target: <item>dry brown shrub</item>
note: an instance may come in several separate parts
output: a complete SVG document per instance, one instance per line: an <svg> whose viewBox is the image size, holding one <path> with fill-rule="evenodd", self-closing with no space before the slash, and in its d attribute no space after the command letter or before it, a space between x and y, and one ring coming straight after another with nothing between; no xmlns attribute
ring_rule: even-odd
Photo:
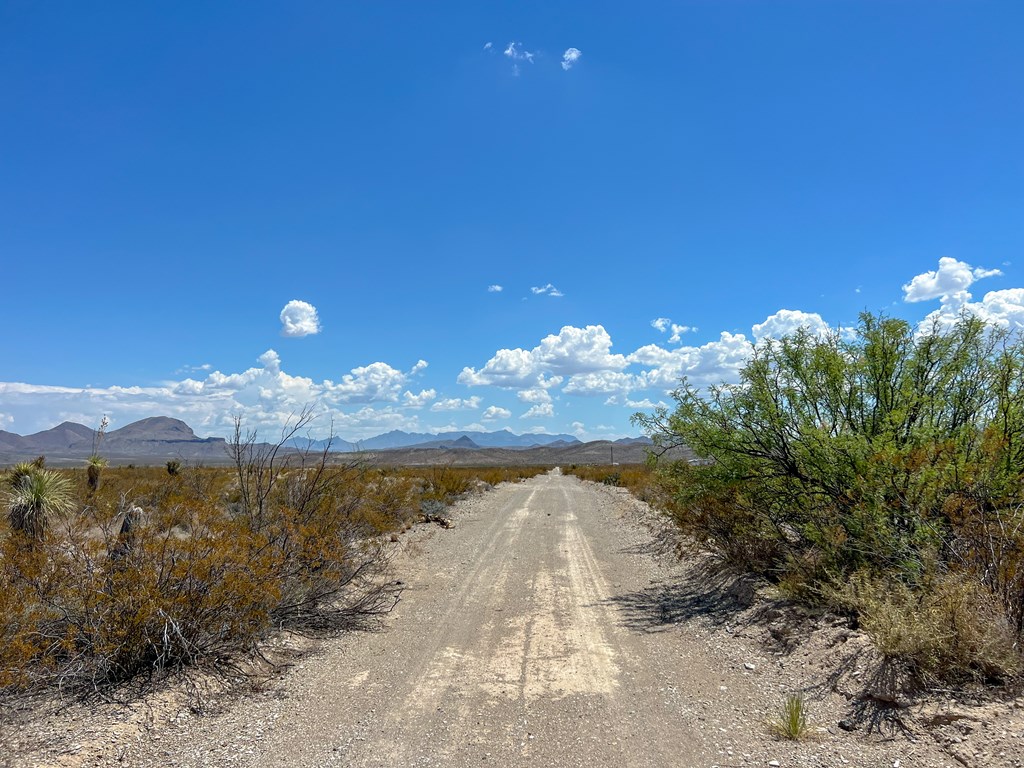
<svg viewBox="0 0 1024 768"><path fill-rule="evenodd" d="M956 493L947 499L943 510L950 524L950 532L947 547L951 559L985 585L992 594L998 597L1009 620L1018 633L1024 633L1024 504L1008 509L990 509L980 500Z"/></svg>
<svg viewBox="0 0 1024 768"><path fill-rule="evenodd" d="M321 472L305 468L290 482L281 482L267 499L261 516L243 514L225 500L230 470L167 475L163 470L112 470L95 494L79 501L76 512L56 521L39 545L30 546L8 530L0 540L0 694L59 686L65 690L84 693L160 671L194 665L215 669L230 668L238 654L249 651L274 628L285 626L302 631L320 631L359 624L393 606L394 594L377 575L386 564L386 554L378 533L398 527L400 519L382 507L373 512L364 502L360 477L346 469Z"/></svg>
<svg viewBox="0 0 1024 768"><path fill-rule="evenodd" d="M947 574L913 590L900 582L875 580L860 572L831 594L838 607L857 612L863 627L886 659L904 665L924 686L939 682L961 683L970 681L1003 682L1017 675L1022 669L1022 659L1014 631L1007 621L998 599L982 584L968 574Z"/></svg>
<svg viewBox="0 0 1024 768"><path fill-rule="evenodd" d="M412 525L425 498L447 503L465 492L547 471L543 468L468 468L373 469L357 462L334 463L336 456L269 453L262 444L242 438L233 468L181 467L171 476L164 467L106 468L98 488L88 489L84 469L62 470L79 494L70 513L51 519L42 540L30 546L23 535L11 531L5 515L0 523L0 696L56 687L83 694L174 669L197 666L213 670L232 670L240 655L253 651L270 632L283 627L302 632L319 632L364 625L392 607L397 596L384 576L392 534Z"/></svg>

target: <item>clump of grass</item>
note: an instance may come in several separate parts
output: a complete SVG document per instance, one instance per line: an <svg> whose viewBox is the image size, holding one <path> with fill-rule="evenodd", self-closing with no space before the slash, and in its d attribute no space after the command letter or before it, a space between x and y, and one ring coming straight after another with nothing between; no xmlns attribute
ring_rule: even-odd
<svg viewBox="0 0 1024 768"><path fill-rule="evenodd" d="M774 720L769 723L770 730L778 737L789 740L799 740L805 736L808 730L807 709L805 699L801 693L789 694L781 706Z"/></svg>

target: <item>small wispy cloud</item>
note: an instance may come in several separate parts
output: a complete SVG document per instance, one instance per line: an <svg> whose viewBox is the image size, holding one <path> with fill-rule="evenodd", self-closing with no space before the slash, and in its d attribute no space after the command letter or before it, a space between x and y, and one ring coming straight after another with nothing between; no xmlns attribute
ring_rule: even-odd
<svg viewBox="0 0 1024 768"><path fill-rule="evenodd" d="M291 300L282 309L279 317L282 324L281 335L287 337L302 337L319 333L321 329L316 308L307 302L298 300Z"/></svg>
<svg viewBox="0 0 1024 768"><path fill-rule="evenodd" d="M505 56L515 61L527 61L533 64L535 52L531 52L521 48L522 43L517 43L513 41L508 44L507 48L503 52Z"/></svg>
<svg viewBox="0 0 1024 768"><path fill-rule="evenodd" d="M582 56L582 52L578 49L574 47L570 47L564 52L561 63L562 70L569 71L573 66Z"/></svg>
<svg viewBox="0 0 1024 768"><path fill-rule="evenodd" d="M503 286L498 284L493 284L488 286L487 291L490 292L495 293L503 291Z"/></svg>
<svg viewBox="0 0 1024 768"><path fill-rule="evenodd" d="M493 43L489 41L483 46L483 50L488 51L493 49Z"/></svg>
<svg viewBox="0 0 1024 768"><path fill-rule="evenodd" d="M523 61L528 61L531 65L534 61L535 52L531 52L521 48L522 43L510 42L503 52L505 56L513 61L513 76L518 77L520 74L520 67L518 62Z"/></svg>
<svg viewBox="0 0 1024 768"><path fill-rule="evenodd" d="M538 287L531 287L531 293L535 295L547 295L553 297L561 297L565 295L552 284L550 282L544 286Z"/></svg>
<svg viewBox="0 0 1024 768"><path fill-rule="evenodd" d="M482 398L479 396L473 396L468 398L452 398L440 400L432 405L430 411L435 412L469 410L474 410L480 407Z"/></svg>

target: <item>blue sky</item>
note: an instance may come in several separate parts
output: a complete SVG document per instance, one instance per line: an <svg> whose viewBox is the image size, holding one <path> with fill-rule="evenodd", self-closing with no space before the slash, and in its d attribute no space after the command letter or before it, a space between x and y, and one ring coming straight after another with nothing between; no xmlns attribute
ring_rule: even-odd
<svg viewBox="0 0 1024 768"><path fill-rule="evenodd" d="M663 400L682 374L701 384L734 378L753 341L797 327L850 326L864 309L912 319L969 309L1015 329L1024 324L1024 55L1024 3L929 0L843 1L702 0L665 3L0 3L0 321L0 428L26 434L68 419L94 425L107 413L114 428L151 414L183 417L201 434L225 434L234 414L266 433L308 402L324 411L316 429L358 439L391 429L483 428L576 433L582 439L633 434L629 414Z"/></svg>

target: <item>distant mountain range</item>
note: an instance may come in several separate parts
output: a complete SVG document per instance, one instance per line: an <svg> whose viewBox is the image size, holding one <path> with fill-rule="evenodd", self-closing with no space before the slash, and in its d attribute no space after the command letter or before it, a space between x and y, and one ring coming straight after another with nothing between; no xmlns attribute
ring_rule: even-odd
<svg viewBox="0 0 1024 768"><path fill-rule="evenodd" d="M109 460L124 463L134 461L151 463L173 458L220 463L227 461L227 443L223 437L199 438L184 421L168 417L153 417L137 421L104 435L98 452ZM408 433L396 430L366 440L355 442L338 439L331 441L331 452L369 452L402 450L447 451L478 451L488 449L501 449L524 452L538 448L561 449L583 444L573 435L528 434L517 435L507 430L493 432L461 431L436 433ZM0 463L10 463L43 455L55 462L81 460L92 454L95 432L92 428L72 422L64 422L54 428L26 436L0 430ZM287 446L299 450L323 451L328 441L297 438L288 441ZM650 445L649 438L626 438L606 445Z"/></svg>
<svg viewBox="0 0 1024 768"><path fill-rule="evenodd" d="M214 456L221 458L226 455L226 441L222 438L199 438L187 424L180 420L167 417L152 417L135 422L105 434L99 447L100 455L112 458L143 456L201 459ZM41 455L56 459L84 458L92 454L96 432L91 428L72 422L64 422L54 428L26 436L0 430L0 459L8 461Z"/></svg>
<svg viewBox="0 0 1024 768"><path fill-rule="evenodd" d="M452 431L437 433L411 433L395 430L368 439L354 442L337 439L331 441L331 451L375 451L405 448L446 448L450 447L470 449L495 447L508 448L528 448L558 443L571 444L580 442L575 436L564 434L553 435L533 433L517 435L507 430L491 432L469 431ZM313 441L301 438L295 438L287 443L292 447L303 449L322 450L328 445L326 440Z"/></svg>

